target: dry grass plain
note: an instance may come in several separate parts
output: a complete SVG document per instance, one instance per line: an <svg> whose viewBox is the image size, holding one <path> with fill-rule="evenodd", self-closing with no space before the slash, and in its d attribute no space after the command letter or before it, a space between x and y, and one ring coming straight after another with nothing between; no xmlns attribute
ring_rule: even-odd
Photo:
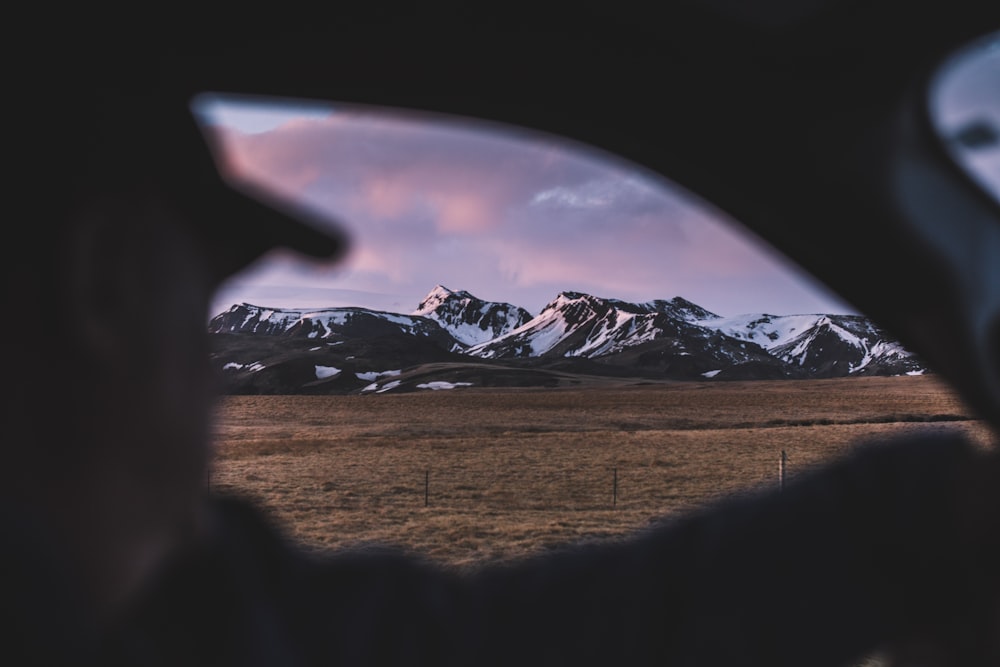
<svg viewBox="0 0 1000 667"><path fill-rule="evenodd" d="M572 541L610 537L645 526L652 520L707 503L722 495L776 483L780 451L787 451L789 476L843 454L862 441L929 428L958 428L986 446L994 439L983 423L973 420L959 399L932 376L794 381L609 385L585 389L466 389L394 395L342 396L230 396L218 405L212 492L243 495L262 503L285 530L312 548L337 548L375 542L414 550L448 565L462 567L511 558ZM617 470L617 499L613 498Z"/></svg>

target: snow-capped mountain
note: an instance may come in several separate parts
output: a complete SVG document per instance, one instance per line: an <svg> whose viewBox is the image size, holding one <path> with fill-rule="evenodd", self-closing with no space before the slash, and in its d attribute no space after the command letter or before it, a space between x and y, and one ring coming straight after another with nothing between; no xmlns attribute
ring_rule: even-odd
<svg viewBox="0 0 1000 667"><path fill-rule="evenodd" d="M426 317L395 314L361 308L297 309L266 308L245 303L232 306L228 311L213 318L208 327L210 333L229 333L300 337L320 339L326 339L332 336L352 338L370 338L399 333L410 336L429 339L448 349L455 347L455 339L435 321Z"/></svg>
<svg viewBox="0 0 1000 667"><path fill-rule="evenodd" d="M232 391L278 393L344 393L386 390L382 378L395 391L420 386L506 385L529 386L558 384L566 373L598 376L673 379L764 379L916 374L924 372L924 365L865 317L840 315L746 315L723 318L681 298L634 303L576 292L562 292L535 316L511 304L485 302L464 291L453 291L438 285L407 315L358 308L304 309L267 308L240 303L211 320L208 331L217 334L214 359Z"/></svg>
<svg viewBox="0 0 1000 667"><path fill-rule="evenodd" d="M729 318L711 317L697 320L697 324L714 328L733 338L755 342L774 356L805 371L806 375L823 377L846 375L886 375L924 372L924 364L864 316L848 315L793 315L781 316L765 315L746 315Z"/></svg>
<svg viewBox="0 0 1000 667"><path fill-rule="evenodd" d="M755 343L730 337L711 327L702 326L694 322L719 317L681 298L665 301L660 300L638 304L573 292L564 292L544 307L537 317L506 335L466 350L466 354L487 359L536 358L542 359L571 358L594 359L618 368L631 368L636 375L660 374L676 377L714 377L723 372L723 377L745 377L749 375L771 378L799 376L800 371L790 368Z"/></svg>
<svg viewBox="0 0 1000 667"><path fill-rule="evenodd" d="M533 317L527 310L507 303L487 302L479 299L466 291L453 291L441 285L437 285L421 302L412 315L429 318L437 322L459 342L466 346L473 346L484 343L504 335L528 322Z"/></svg>
<svg viewBox="0 0 1000 667"><path fill-rule="evenodd" d="M609 355L659 338L670 337L675 339L708 337L713 330L690 324L689 320L716 316L682 299L636 304L614 299L606 299L576 292L562 292L541 310L538 316L506 334L467 349L466 354L487 359L554 356L595 358Z"/></svg>

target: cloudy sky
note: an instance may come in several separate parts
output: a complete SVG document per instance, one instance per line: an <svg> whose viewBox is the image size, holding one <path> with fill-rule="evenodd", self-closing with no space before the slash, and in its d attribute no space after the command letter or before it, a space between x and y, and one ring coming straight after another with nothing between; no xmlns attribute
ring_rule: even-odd
<svg viewBox="0 0 1000 667"><path fill-rule="evenodd" d="M223 139L225 169L247 181L308 204L348 231L353 249L346 259L332 266L310 263L284 253L275 253L233 278L219 290L212 314L242 301L273 307L359 306L409 313L436 284L469 291L484 300L512 302L536 313L561 291L571 290L635 301L681 296L723 316L762 311L775 314L852 312L845 304L709 206L657 176L577 144L508 127L456 121L438 116L399 114L348 105L329 107L203 96L194 106L201 121Z"/></svg>

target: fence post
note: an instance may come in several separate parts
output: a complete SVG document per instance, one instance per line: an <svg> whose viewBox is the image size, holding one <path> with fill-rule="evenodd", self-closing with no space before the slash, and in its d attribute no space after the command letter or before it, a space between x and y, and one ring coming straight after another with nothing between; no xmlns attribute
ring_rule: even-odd
<svg viewBox="0 0 1000 667"><path fill-rule="evenodd" d="M781 450L779 461L779 490L783 491L785 486L787 459L786 450Z"/></svg>

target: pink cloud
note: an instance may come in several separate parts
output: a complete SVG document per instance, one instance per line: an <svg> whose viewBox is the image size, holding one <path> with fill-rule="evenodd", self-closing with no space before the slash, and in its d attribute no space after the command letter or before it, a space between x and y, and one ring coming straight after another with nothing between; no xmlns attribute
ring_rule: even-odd
<svg viewBox="0 0 1000 667"><path fill-rule="evenodd" d="M390 117L348 107L326 118L287 123L269 132L250 135L220 129L229 170L282 196L295 196L345 222L355 250L343 265L342 278L366 289L413 293L414 302L436 283L488 293L536 294L533 301L544 303L559 290L578 289L624 298L649 299L680 295L695 301L715 299L731 312L739 291L787 292L782 283L799 279L770 252L730 229L719 215L668 183L617 161L599 160L600 153L572 149L550 137L514 131L512 138L459 126L428 124L423 116Z"/></svg>

